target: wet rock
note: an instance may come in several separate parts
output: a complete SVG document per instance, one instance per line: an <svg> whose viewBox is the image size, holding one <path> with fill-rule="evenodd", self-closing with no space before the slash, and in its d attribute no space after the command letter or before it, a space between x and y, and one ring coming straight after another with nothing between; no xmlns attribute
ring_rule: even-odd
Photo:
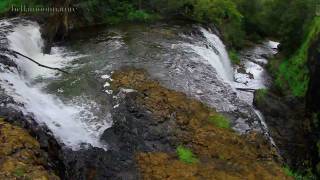
<svg viewBox="0 0 320 180"><path fill-rule="evenodd" d="M254 104L263 114L265 118L265 121L270 131L270 134L274 140L279 150L281 155L284 159L286 163L295 168L301 167L308 166L305 162L306 159L311 159L309 150L310 144L310 139L308 134L309 128L308 120L305 116L304 105L295 99L288 97L279 97L269 91L262 94L256 91L254 100Z"/></svg>
<svg viewBox="0 0 320 180"><path fill-rule="evenodd" d="M17 66L15 62L11 59L6 56L2 55L0 55L0 64L4 65L5 66L17 68Z"/></svg>
<svg viewBox="0 0 320 180"><path fill-rule="evenodd" d="M93 179L97 180L114 179L124 179L129 180L134 179L138 179L138 177L136 169L130 153L126 153L126 150L124 149L120 151L112 151L114 150L105 151L99 148L89 148L76 151L68 150L64 150L63 156L63 160L66 166L66 173L64 179L80 180Z"/></svg>

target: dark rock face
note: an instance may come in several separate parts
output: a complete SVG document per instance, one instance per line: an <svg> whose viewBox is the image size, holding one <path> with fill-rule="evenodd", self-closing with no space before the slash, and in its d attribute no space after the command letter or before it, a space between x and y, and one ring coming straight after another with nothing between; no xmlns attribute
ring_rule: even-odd
<svg viewBox="0 0 320 180"><path fill-rule="evenodd" d="M318 40L313 43L309 51L308 67L310 72L310 80L307 95L307 107L310 111L315 112L319 112L320 110L320 77L320 38L319 36Z"/></svg>
<svg viewBox="0 0 320 180"><path fill-rule="evenodd" d="M318 145L320 137L320 131L319 127L320 123L320 72L320 37L318 37L316 41L312 44L309 50L308 65L310 76L309 86L308 89L306 97L306 107L308 111L308 112L313 119L313 123L311 127L311 136L312 146L309 148L312 149L313 155L312 153L313 159L312 157L313 163L313 167L315 167L316 171L320 177L320 173L318 167L320 162L319 151Z"/></svg>
<svg viewBox="0 0 320 180"><path fill-rule="evenodd" d="M104 151L103 149L95 148L90 148L77 151L68 150L64 150L63 155L63 160L66 166L65 171L65 177L62 179L73 180L78 180L93 179L97 180L114 179L127 179L129 180L134 179L138 179L137 172L135 165L132 160L131 154L125 153L126 149L118 152L110 150L111 151Z"/></svg>
<svg viewBox="0 0 320 180"><path fill-rule="evenodd" d="M137 104L137 99L138 93L133 92L128 94L122 99L118 108L114 109L114 121L115 123L112 128L106 130L101 139L105 139L112 149L117 151L121 149L127 149L130 153L134 153L134 151L140 151L144 152L155 151L155 150L160 151L170 152L174 151L173 146L168 139L173 140L174 137L170 130L175 125L167 121L157 121L148 110L142 107Z"/></svg>
<svg viewBox="0 0 320 180"><path fill-rule="evenodd" d="M302 167L305 165L303 160L311 159L310 154L309 148L310 142L308 136L308 124L309 120L305 118L304 105L295 99L288 97L279 97L269 92L264 95L263 99L262 97L257 98L257 94L255 94L254 104L263 114L271 135L279 149L281 155L284 159L286 163L295 168Z"/></svg>

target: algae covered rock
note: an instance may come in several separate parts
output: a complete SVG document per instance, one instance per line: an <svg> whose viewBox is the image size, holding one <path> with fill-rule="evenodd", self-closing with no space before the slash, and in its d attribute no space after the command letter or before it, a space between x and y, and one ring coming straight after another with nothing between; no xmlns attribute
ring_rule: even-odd
<svg viewBox="0 0 320 180"><path fill-rule="evenodd" d="M6 122L2 119L0 119L0 179L21 179L44 180L58 180L59 178L52 172L46 169L46 162L44 158L42 158L42 152L39 143L24 130L20 127L14 126Z"/></svg>

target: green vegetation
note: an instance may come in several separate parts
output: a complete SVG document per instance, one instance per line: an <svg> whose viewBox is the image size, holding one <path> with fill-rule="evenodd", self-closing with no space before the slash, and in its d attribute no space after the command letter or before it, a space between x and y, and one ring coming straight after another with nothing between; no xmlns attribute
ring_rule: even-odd
<svg viewBox="0 0 320 180"><path fill-rule="evenodd" d="M258 89L257 91L256 89L255 96L256 100L258 103L263 101L268 92L268 90L266 89Z"/></svg>
<svg viewBox="0 0 320 180"><path fill-rule="evenodd" d="M298 178L299 180L302 179L304 178L300 175L294 172L287 166L286 165L283 169L286 174L291 177L293 177L297 180Z"/></svg>
<svg viewBox="0 0 320 180"><path fill-rule="evenodd" d="M20 4L21 0L1 0L0 3L0 13L3 13L9 10L10 9L12 5L16 5Z"/></svg>
<svg viewBox="0 0 320 180"><path fill-rule="evenodd" d="M193 154L191 150L182 146L178 146L177 151L176 151L180 160L186 163L197 163L198 161L198 160L194 154Z"/></svg>
<svg viewBox="0 0 320 180"><path fill-rule="evenodd" d="M294 171L287 166L283 167L283 169L286 174L287 175L294 178L296 180L313 180L317 179L316 177L309 172L310 170L308 171L309 173L305 175L302 175Z"/></svg>
<svg viewBox="0 0 320 180"><path fill-rule="evenodd" d="M147 10L140 9L135 2L131 1L122 1L110 0L106 1L96 0L91 0L87 1L83 0L76 5L82 12L84 17L88 22L93 24L97 23L99 24L103 23L110 24L117 24L122 22L133 21L143 21L141 22L151 21L159 17L154 13L150 12Z"/></svg>
<svg viewBox="0 0 320 180"><path fill-rule="evenodd" d="M298 97L304 97L306 93L308 85L309 79L308 69L307 65L307 61L309 48L311 44L320 33L320 17L315 17L313 21L309 27L304 40L302 44L298 50L289 58L284 60L279 66L279 70L276 76L276 85L285 92L288 86L292 94Z"/></svg>
<svg viewBox="0 0 320 180"><path fill-rule="evenodd" d="M240 64L240 59L239 55L237 51L233 49L232 49L228 51L229 56L232 63L235 64Z"/></svg>
<svg viewBox="0 0 320 180"><path fill-rule="evenodd" d="M8 12L11 8L12 6L16 7L20 7L22 5L30 6L31 7L41 7L41 5L46 4L43 1L39 0L1 0L0 3L0 14L2 14Z"/></svg>
<svg viewBox="0 0 320 180"><path fill-rule="evenodd" d="M210 122L216 126L216 127L226 129L230 129L230 123L228 119L224 116L220 114L216 114L214 115L209 117L209 122Z"/></svg>
<svg viewBox="0 0 320 180"><path fill-rule="evenodd" d="M238 10L236 4L231 0L177 0L173 1L168 1L167 7L165 8L168 14L178 14L183 16L188 19L203 23L213 23L219 28L223 35L228 45L239 48L242 46L243 41L245 34L242 28L242 20L243 16L241 14Z"/></svg>
<svg viewBox="0 0 320 180"><path fill-rule="evenodd" d="M18 167L18 169L17 167L13 173L16 177L20 177L20 178L24 176L26 171L24 168L20 167Z"/></svg>
<svg viewBox="0 0 320 180"><path fill-rule="evenodd" d="M153 19L153 16L145 11L143 10L137 10L129 12L128 16L128 20L133 21L149 21Z"/></svg>

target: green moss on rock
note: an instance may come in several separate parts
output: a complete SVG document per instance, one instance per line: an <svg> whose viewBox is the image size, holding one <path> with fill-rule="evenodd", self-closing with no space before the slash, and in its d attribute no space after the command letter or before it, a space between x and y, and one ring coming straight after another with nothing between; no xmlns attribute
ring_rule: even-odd
<svg viewBox="0 0 320 180"><path fill-rule="evenodd" d="M224 116L220 114L215 114L209 117L209 121L217 127L219 128L230 129L230 123L228 119Z"/></svg>
<svg viewBox="0 0 320 180"><path fill-rule="evenodd" d="M307 65L308 53L310 47L312 43L320 33L320 17L315 17L312 23L309 28L303 43L300 47L295 53L294 55L287 59L286 59L280 64L278 73L276 75L276 85L285 92L289 89L291 93L295 96L300 97L304 97L306 93L309 81L309 74Z"/></svg>

